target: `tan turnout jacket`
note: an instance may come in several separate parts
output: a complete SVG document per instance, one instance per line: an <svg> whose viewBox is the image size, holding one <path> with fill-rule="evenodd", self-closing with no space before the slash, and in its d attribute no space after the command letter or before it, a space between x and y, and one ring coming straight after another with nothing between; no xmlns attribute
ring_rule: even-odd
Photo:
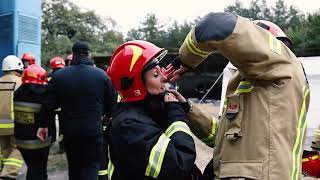
<svg viewBox="0 0 320 180"><path fill-rule="evenodd" d="M0 76L0 135L13 135L14 121L14 117L13 106L14 108L13 101L13 94L16 89L21 86L21 78L19 74L16 72L13 71L5 73L1 78Z"/></svg>
<svg viewBox="0 0 320 180"><path fill-rule="evenodd" d="M180 49L179 54L182 61L188 67L195 68L214 50L221 52L238 70L229 82L226 95L227 105L222 115L216 138L213 155L215 179L249 179L282 180L300 179L301 171L301 160L306 130L306 115L309 103L309 90L307 81L301 64L294 54L280 41L275 38L266 30L254 24L248 19L228 13L211 13L206 16L190 31Z"/></svg>

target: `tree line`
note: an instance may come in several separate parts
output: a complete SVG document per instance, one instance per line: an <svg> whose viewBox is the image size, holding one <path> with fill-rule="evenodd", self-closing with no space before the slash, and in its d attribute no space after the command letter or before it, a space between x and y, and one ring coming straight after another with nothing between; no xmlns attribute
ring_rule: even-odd
<svg viewBox="0 0 320 180"><path fill-rule="evenodd" d="M57 55L65 57L70 53L72 45L75 41L82 40L86 41L90 44L93 55L98 56L107 56L112 54L116 47L126 41L130 40L139 39L149 41L172 52L177 52L185 37L190 30L199 19L199 18L181 23L174 21L170 23L160 21L155 14L150 13L145 16L140 25L129 30L125 37L120 31L116 22L111 18L100 17L92 11L84 10L80 8L69 0L44 0L42 3L42 41L41 56L43 65L48 65L49 59ZM294 42L294 47L293 51L299 56L320 55L320 9L316 12L309 14L304 13L294 6L287 6L284 0L278 0L273 7L268 6L266 0L252 0L248 8L246 7L238 0L233 4L227 6L223 11L230 12L255 20L260 19L272 21L281 27Z"/></svg>

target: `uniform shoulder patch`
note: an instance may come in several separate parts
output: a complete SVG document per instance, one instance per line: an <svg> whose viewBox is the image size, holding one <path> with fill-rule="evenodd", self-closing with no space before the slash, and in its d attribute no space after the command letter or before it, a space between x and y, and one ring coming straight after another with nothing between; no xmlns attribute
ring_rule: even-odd
<svg viewBox="0 0 320 180"><path fill-rule="evenodd" d="M231 35L235 27L237 20L237 16L231 13L221 12L219 13L210 13L205 16L199 21L195 27L195 35L197 42L204 42L212 40L217 41L223 40L224 39L230 35Z"/></svg>

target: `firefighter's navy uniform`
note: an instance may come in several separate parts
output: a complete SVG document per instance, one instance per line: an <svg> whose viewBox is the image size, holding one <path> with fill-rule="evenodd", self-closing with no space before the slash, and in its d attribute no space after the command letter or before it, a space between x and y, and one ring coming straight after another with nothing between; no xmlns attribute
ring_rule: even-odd
<svg viewBox="0 0 320 180"><path fill-rule="evenodd" d="M140 180L157 178L158 179L188 179L193 168L196 155L194 142L191 135L191 132L185 120L185 113L178 103L166 103L166 110L162 112L163 119L156 121L150 113L148 104L142 101L135 102L119 103L115 112L112 118L112 125L109 136L109 146L110 158L108 166L109 179L115 180L136 179Z"/></svg>
<svg viewBox="0 0 320 180"><path fill-rule="evenodd" d="M228 13L210 13L200 20L187 36L179 51L182 63L191 68L195 68L214 50L221 52L238 70L230 81L226 92L227 106L222 115L215 143L213 156L214 170L217 179L299 179L301 174L301 159L306 130L306 115L309 103L309 89L302 65L289 48L266 30L256 25L248 19Z"/></svg>
<svg viewBox="0 0 320 180"><path fill-rule="evenodd" d="M44 115L53 110L61 107L61 119L59 119L59 123L61 126L61 130L64 136L64 146L68 161L69 175L69 180L90 179L97 179L100 163L100 158L102 151L102 145L103 141L102 136L102 132L101 117L105 114L110 112L116 101L115 96L115 92L113 87L105 72L93 66L93 64L88 57L78 57L72 61L71 65L54 73L48 85L48 96L41 113ZM49 122L46 120L42 122L41 127L47 127Z"/></svg>
<svg viewBox="0 0 320 180"><path fill-rule="evenodd" d="M47 180L47 163L50 146L52 142L55 138L55 123L50 124L49 129L49 135L43 142L36 136L39 125L40 118L39 113L41 108L41 104L44 98L45 89L45 85L31 84L24 84L15 92L14 97L15 125L15 136L17 145L26 163L28 169L27 172L27 180ZM54 116L48 114L47 118L53 118Z"/></svg>
<svg viewBox="0 0 320 180"><path fill-rule="evenodd" d="M20 74L14 71L10 71L5 73L0 79L0 100L1 98L0 107L0 154L1 162L0 166L1 170L0 177L4 177L16 179L18 175L22 168L23 163L23 159L18 149L16 148L14 136L13 137L14 129L14 118L15 116L13 108L13 95L14 91L20 87L21 83L21 78Z"/></svg>

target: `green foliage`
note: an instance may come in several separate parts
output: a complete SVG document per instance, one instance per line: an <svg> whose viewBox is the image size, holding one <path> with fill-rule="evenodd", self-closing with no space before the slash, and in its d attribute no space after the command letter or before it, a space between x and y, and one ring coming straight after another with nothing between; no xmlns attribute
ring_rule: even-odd
<svg viewBox="0 0 320 180"><path fill-rule="evenodd" d="M249 8L245 8L241 2L238 0L233 4L225 8L225 12L231 12L250 19L253 20L257 19L268 20L275 23L284 30L289 38L291 38L294 44L294 48L293 51L298 55L302 56L319 54L320 46L320 37L318 36L320 32L320 17L319 19L320 10L313 14L309 14L307 18L299 9L293 6L287 6L284 0L277 0L274 6L268 7L265 0L252 0Z"/></svg>
<svg viewBox="0 0 320 180"><path fill-rule="evenodd" d="M117 25L113 19L103 19L97 15L92 11L83 11L77 6L68 0L43 0L42 5L43 12L42 19L42 64L47 65L49 60L53 57L57 55L65 57L71 52L71 48L73 43L80 40L88 42L90 46L93 55L97 54L110 55L119 44L123 43L123 35L111 28ZM110 27L109 27L105 24L110 24Z"/></svg>
<svg viewBox="0 0 320 180"><path fill-rule="evenodd" d="M304 19L304 14L301 13L300 10L293 6L287 7L289 6L285 5L284 0L278 0L275 5L276 6L268 7L266 0L252 0L249 8L245 8L242 3L238 0L232 5L229 5L229 6L225 8L225 12L231 12L241 16L249 18L252 20L260 20L258 19L271 21L273 22L285 30L289 29L291 27L296 26L300 26L303 22L305 18Z"/></svg>
<svg viewBox="0 0 320 180"><path fill-rule="evenodd" d="M320 9L319 11L313 14L308 15L306 22L300 26L288 30L288 36L292 38L294 41L294 51L298 53L296 54L307 55L305 56L317 54L319 55L320 47L320 38L319 33L320 35Z"/></svg>
<svg viewBox="0 0 320 180"><path fill-rule="evenodd" d="M138 39L148 41L160 46L159 44L161 44L164 40L163 38L165 34L165 31L161 29L163 29L163 25L161 25L159 20L156 16L155 14L147 14L141 25L141 26L136 29L132 29L128 32L128 36L127 40L131 40Z"/></svg>
<svg viewBox="0 0 320 180"><path fill-rule="evenodd" d="M82 40L87 41L90 45L94 55L111 55L115 48L124 42L123 35L115 29L117 25L115 21L111 19L103 19L91 11L83 11L68 0L44 0L42 4L43 9L42 24L42 58L43 64L47 65L50 58L59 55L64 57L71 52L72 45L75 41ZM307 15L303 14L299 9L293 6L287 6L284 0L277 0L274 6L269 6L266 0L252 0L248 8L244 7L240 0L237 0L235 3L225 8L225 11L234 13L248 18L252 20L257 19L269 20L280 26L294 42L294 52L300 55L309 54L307 52L318 53L320 48L320 16L320 10L316 13ZM162 22L157 18L155 14L147 14L139 26L131 29L127 34L125 41L133 40L137 39L149 41L172 52L177 52L191 28L200 20L200 17L190 21L186 21L181 24L176 21L172 23Z"/></svg>
<svg viewBox="0 0 320 180"><path fill-rule="evenodd" d="M177 52L179 47L183 42L187 34L191 29L194 24L194 23L185 22L181 25L176 21L175 20L173 24L169 24L165 26L161 24L159 20L156 16L155 14L148 14L145 18L140 27L131 29L128 33L127 35L127 39L125 40L145 40L153 43L159 46L159 47L163 47L167 49L172 52Z"/></svg>

